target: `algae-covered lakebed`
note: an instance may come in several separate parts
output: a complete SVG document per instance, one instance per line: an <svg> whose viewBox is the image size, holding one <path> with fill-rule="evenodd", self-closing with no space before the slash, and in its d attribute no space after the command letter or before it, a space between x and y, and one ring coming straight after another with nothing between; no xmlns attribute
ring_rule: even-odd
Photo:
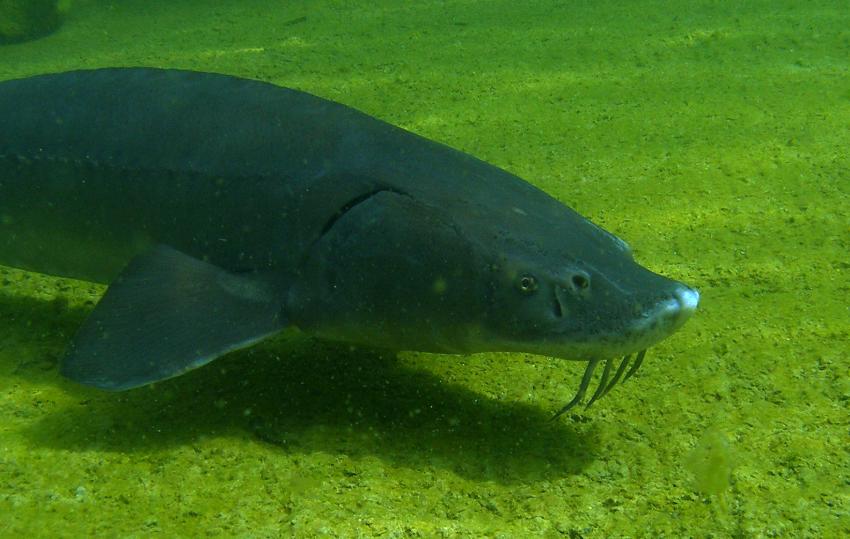
<svg viewBox="0 0 850 539"><path fill-rule="evenodd" d="M76 385L58 375L58 361L72 336L104 291L99 285L0 267L0 536L7 537L648 537L844 537L850 533L850 14L840 2L508 2L281 2L252 0L211 2L63 1L63 24L48 36L0 46L0 80L75 69L114 66L175 67L257 78L336 100L514 172L629 242L641 264L700 289L701 306L685 327L650 351L639 373L587 410L576 410L551 423L548 418L573 395L585 364L523 354L437 355L413 353L390 354L311 340L272 339L178 378L129 392L107 393Z"/></svg>

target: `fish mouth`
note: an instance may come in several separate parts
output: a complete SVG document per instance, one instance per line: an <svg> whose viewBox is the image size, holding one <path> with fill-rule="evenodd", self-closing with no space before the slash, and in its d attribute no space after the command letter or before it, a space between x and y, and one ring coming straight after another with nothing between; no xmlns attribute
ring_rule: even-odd
<svg viewBox="0 0 850 539"><path fill-rule="evenodd" d="M699 302L699 292L684 285L678 285L671 297L660 302L644 317L638 320L631 329L630 333L641 336L630 344L641 348L635 353L625 353L614 371L614 358L602 359L598 358L589 360L578 389L573 399L556 412L550 420L554 420L575 407L584 399L597 366L604 361L604 367L596 390L585 405L585 409L589 408L593 403L604 396L618 383L624 383L636 373L643 363L649 343L657 342L674 332L686 322L696 310ZM643 343L648 344L642 348Z"/></svg>

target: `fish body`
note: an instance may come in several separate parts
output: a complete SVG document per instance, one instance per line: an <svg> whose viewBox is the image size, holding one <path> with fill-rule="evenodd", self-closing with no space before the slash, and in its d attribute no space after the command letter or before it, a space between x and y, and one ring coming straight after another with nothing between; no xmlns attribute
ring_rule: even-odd
<svg viewBox="0 0 850 539"><path fill-rule="evenodd" d="M262 82L209 73L145 68L110 68L39 76L0 82L0 264L110 284L109 289L76 335L62 364L62 373L81 383L112 390L128 389L175 376L291 326L318 337L379 348L447 353L522 351L596 363L640 352L674 332L696 309L699 294L688 286L656 274L636 263L627 244L521 178L466 154L391 125L339 103Z"/></svg>

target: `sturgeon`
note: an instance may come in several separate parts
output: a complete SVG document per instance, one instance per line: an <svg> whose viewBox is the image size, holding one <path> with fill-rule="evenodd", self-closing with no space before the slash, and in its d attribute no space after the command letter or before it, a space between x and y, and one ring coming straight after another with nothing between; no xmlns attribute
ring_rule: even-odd
<svg viewBox="0 0 850 539"><path fill-rule="evenodd" d="M150 68L106 68L37 76L0 83L0 265L109 284L107 291L81 326L61 361L60 372L74 381L106 390L126 390L177 376L290 327L320 338L383 349L458 354L492 351L523 352L588 362L576 395L555 417L583 401L598 363L605 366L587 406L638 370L647 348L672 334L694 313L700 297L696 290L638 265L628 244L521 178L471 156L326 99L263 82L210 73Z"/></svg>

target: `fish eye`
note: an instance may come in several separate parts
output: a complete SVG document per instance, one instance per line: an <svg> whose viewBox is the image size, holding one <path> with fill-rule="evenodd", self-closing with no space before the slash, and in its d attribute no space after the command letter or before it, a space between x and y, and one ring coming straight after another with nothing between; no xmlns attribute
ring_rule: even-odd
<svg viewBox="0 0 850 539"><path fill-rule="evenodd" d="M537 279L533 275L527 274L523 274L517 282L518 289L522 292L528 294L532 293L536 291L538 287Z"/></svg>

